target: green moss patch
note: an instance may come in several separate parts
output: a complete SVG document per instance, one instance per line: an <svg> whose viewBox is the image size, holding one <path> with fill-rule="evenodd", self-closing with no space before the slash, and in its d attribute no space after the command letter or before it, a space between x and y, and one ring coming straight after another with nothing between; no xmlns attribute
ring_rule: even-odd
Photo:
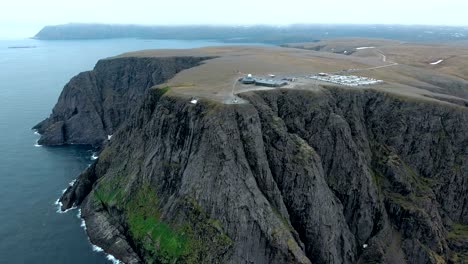
<svg viewBox="0 0 468 264"><path fill-rule="evenodd" d="M294 142L295 141L297 148L297 152L296 152L294 157L301 161L306 161L310 160L313 155L313 150L311 146L303 139L296 135L294 135L293 138Z"/></svg>
<svg viewBox="0 0 468 264"><path fill-rule="evenodd" d="M451 230L448 234L448 238L456 239L465 238L463 239L468 239L468 225L460 224L453 224L451 228Z"/></svg>
<svg viewBox="0 0 468 264"><path fill-rule="evenodd" d="M221 224L218 220L209 218L209 217L202 209L194 199L187 199L181 200L180 204L182 211L180 216L185 219L181 226L182 231L189 237L189 243L188 247L191 253L184 256L183 263L224 263L223 259L209 259L208 256L226 256L233 242L223 231Z"/></svg>
<svg viewBox="0 0 468 264"><path fill-rule="evenodd" d="M417 205L413 200L411 196L412 195L405 196L401 194L397 193L387 193L387 198L391 200L394 203L399 205L404 209L412 211L419 210L419 211L423 211L422 209L417 206Z"/></svg>
<svg viewBox="0 0 468 264"><path fill-rule="evenodd" d="M461 243L465 243L468 239L468 225L456 223L451 226L451 229L448 234L448 239L452 240L459 240L464 241ZM468 263L468 253L467 251L462 249L457 249L460 251L456 252L455 252L451 255L451 259L453 263Z"/></svg>
<svg viewBox="0 0 468 264"><path fill-rule="evenodd" d="M160 219L160 213L158 209L158 199L154 190L146 186L137 191L126 205L127 219L127 223L131 234L134 240L140 242L144 248L149 254L147 261L151 263L153 258L157 258L161 263L172 263L180 258L188 252L188 239L186 235L175 228L166 223Z"/></svg>
<svg viewBox="0 0 468 264"><path fill-rule="evenodd" d="M454 263L468 263L468 252L463 252L459 253L452 253L452 255L450 257L451 262Z"/></svg>
<svg viewBox="0 0 468 264"><path fill-rule="evenodd" d="M412 179L416 188L417 194L419 196L424 196L433 191L431 187L433 183L433 179L423 177L417 174L409 165L404 162L401 162L405 170L407 175L409 175Z"/></svg>
<svg viewBox="0 0 468 264"><path fill-rule="evenodd" d="M374 184L376 187L379 198L382 198L382 189L385 179L385 178L380 172L373 170L371 170L372 180Z"/></svg>
<svg viewBox="0 0 468 264"><path fill-rule="evenodd" d="M100 180L94 189L93 196L96 202L100 202L106 206L119 205L123 202L124 197L123 188L124 188L123 183L123 177L119 176L112 177L105 177Z"/></svg>
<svg viewBox="0 0 468 264"><path fill-rule="evenodd" d="M110 177L109 175L100 179L92 193L93 202L98 203L107 209L114 208L122 211L129 234L139 253L146 263L222 263L223 260L209 258L213 256L227 256L233 241L223 232L221 223L217 220L211 218L202 209L195 199L179 198L174 205L176 209L172 212L176 212L171 219L164 219L160 208L161 202L155 189L146 184L126 193L127 177L117 175Z"/></svg>
<svg viewBox="0 0 468 264"><path fill-rule="evenodd" d="M171 87L167 85L156 85L158 86L154 86L150 88L151 90L156 92L161 95L162 95L168 92L169 90L170 92Z"/></svg>

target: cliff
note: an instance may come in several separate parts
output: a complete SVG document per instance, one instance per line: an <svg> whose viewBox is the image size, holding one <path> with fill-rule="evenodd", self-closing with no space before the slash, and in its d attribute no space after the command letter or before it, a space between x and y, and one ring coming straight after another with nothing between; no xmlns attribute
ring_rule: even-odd
<svg viewBox="0 0 468 264"><path fill-rule="evenodd" d="M43 144L93 144L103 146L98 158L61 196L62 210L80 205L90 240L125 263L430 263L462 263L468 260L468 110L455 95L444 96L444 87L436 94L430 90L408 88L413 81L405 75L406 86L390 83L373 88L352 88L317 85L304 81L296 86L277 89L241 88L239 103L230 104L240 66L247 72L264 69L265 73L290 71L313 72L315 65L333 70L345 67L354 68L353 56L319 58L317 63L310 51L273 48L221 48L175 51L184 57L167 56L167 50L152 57L151 51L100 61L93 71L80 74L66 86L51 116L37 126ZM385 73L396 79L398 72L385 69ZM192 96L198 96L196 104L190 103Z"/></svg>
<svg viewBox="0 0 468 264"><path fill-rule="evenodd" d="M65 86L49 118L48 118L33 127L42 135L38 143L44 145L82 144L99 145L120 126L138 104L148 88L166 81L182 70L193 67L210 58L206 57L177 57L155 58L136 58L126 57L101 60L96 65L94 70L78 74Z"/></svg>
<svg viewBox="0 0 468 264"><path fill-rule="evenodd" d="M217 263L457 263L467 258L468 200L468 112L465 107L410 99L371 90L348 90L331 87L318 92L299 90L256 91L241 94L250 104L225 105L202 99L197 105L188 103L188 99L164 89L149 89L140 107L106 145L99 158L62 196L63 209L80 204L91 241L127 263L154 262Z"/></svg>

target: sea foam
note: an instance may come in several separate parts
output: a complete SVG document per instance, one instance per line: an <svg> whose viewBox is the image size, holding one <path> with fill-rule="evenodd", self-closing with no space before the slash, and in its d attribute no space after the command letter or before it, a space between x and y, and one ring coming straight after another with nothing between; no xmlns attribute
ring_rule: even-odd
<svg viewBox="0 0 468 264"><path fill-rule="evenodd" d="M72 210L77 209L77 207L74 203L72 207L67 209L64 211L61 210L61 208L63 205L59 197L53 204L57 206L57 210L56 212L61 214L66 213ZM76 181L76 179L75 179L68 183L70 187L74 185ZM64 189L63 189L61 193L64 194L68 188L68 187Z"/></svg>
<svg viewBox="0 0 468 264"><path fill-rule="evenodd" d="M120 261L112 255L111 254L107 254L102 248L92 243L88 236L88 241L91 245L92 247L92 251L97 252L102 252L106 255L106 259L110 261L114 264L122 264L122 262ZM77 217L82 220L80 225L85 231L85 232L87 231L86 224L85 220L81 217L81 209L78 209Z"/></svg>
<svg viewBox="0 0 468 264"><path fill-rule="evenodd" d="M62 212L61 208L63 205L61 201L60 203L60 198L58 199L54 202L54 205L58 206L57 207L57 208L56 212L62 214L66 213L72 210L77 209L77 207L74 203L72 207L67 209L63 211Z"/></svg>
<svg viewBox="0 0 468 264"><path fill-rule="evenodd" d="M121 264L121 262L113 256L109 254L107 254L106 259L110 261L114 264Z"/></svg>
<svg viewBox="0 0 468 264"><path fill-rule="evenodd" d="M43 145L38 144L39 139L37 139L35 145L33 146L37 147L41 147ZM35 135L41 136L40 135L40 134L37 130L33 130Z"/></svg>
<svg viewBox="0 0 468 264"><path fill-rule="evenodd" d="M96 252L103 252L104 250L98 246L97 246L93 244L92 245L92 250Z"/></svg>
<svg viewBox="0 0 468 264"><path fill-rule="evenodd" d="M73 186L75 184L76 180L77 179L73 179L69 184L69 186Z"/></svg>
<svg viewBox="0 0 468 264"><path fill-rule="evenodd" d="M38 144L38 141L40 140L36 140L36 143L33 145L36 147L42 147L42 145Z"/></svg>

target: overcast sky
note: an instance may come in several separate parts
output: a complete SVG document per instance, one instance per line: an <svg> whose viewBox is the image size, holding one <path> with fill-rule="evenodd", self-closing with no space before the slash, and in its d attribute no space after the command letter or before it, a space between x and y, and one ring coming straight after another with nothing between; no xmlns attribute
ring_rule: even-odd
<svg viewBox="0 0 468 264"><path fill-rule="evenodd" d="M70 22L86 22L132 24L262 24L323 23L385 24L412 24L461 25L468 26L468 0L336 0L332 1L326 0L228 0L87 0L2 0L0 7L0 38L18 38L32 36L45 25L63 24Z"/></svg>

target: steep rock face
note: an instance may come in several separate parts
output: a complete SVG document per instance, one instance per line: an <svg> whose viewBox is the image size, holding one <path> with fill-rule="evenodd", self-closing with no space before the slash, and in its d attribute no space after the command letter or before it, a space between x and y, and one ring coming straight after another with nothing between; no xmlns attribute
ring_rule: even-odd
<svg viewBox="0 0 468 264"><path fill-rule="evenodd" d="M175 261L200 263L456 263L467 258L468 244L467 194L468 184L468 111L464 107L413 100L368 90L328 88L320 92L297 90L258 91L241 94L250 104L238 105L225 105L203 100L195 105L180 97L161 89L149 89L143 102L103 149L97 162L85 171L61 198L64 209L81 204L91 240L127 263L159 261L165 263Z"/></svg>
<svg viewBox="0 0 468 264"><path fill-rule="evenodd" d="M368 244L370 246L362 256L363 263L368 263L371 259L388 262L393 254L388 254L389 245L383 246L395 227L400 233L401 247L408 263L436 263L441 261L459 258L467 249L453 253L448 246L454 234L450 234L454 222L466 227L466 193L467 161L468 154L467 109L462 107L445 105L390 96L368 91L330 89L319 96L303 91L282 93L276 92L258 93L261 97L249 95L249 100L255 105L268 105L287 126L288 130L306 140L320 155L328 184L343 204L346 220L359 245ZM381 254L368 254L373 251Z"/></svg>
<svg viewBox="0 0 468 264"><path fill-rule="evenodd" d="M138 58L127 57L101 60L96 65L93 71L84 72L77 75L66 85L59 98L57 103L49 117L34 127L42 135L38 143L46 145L81 144L99 145L120 126L138 104L147 89L155 85L160 84L169 79L182 70L198 65L204 60L210 58L180 57L154 58Z"/></svg>

